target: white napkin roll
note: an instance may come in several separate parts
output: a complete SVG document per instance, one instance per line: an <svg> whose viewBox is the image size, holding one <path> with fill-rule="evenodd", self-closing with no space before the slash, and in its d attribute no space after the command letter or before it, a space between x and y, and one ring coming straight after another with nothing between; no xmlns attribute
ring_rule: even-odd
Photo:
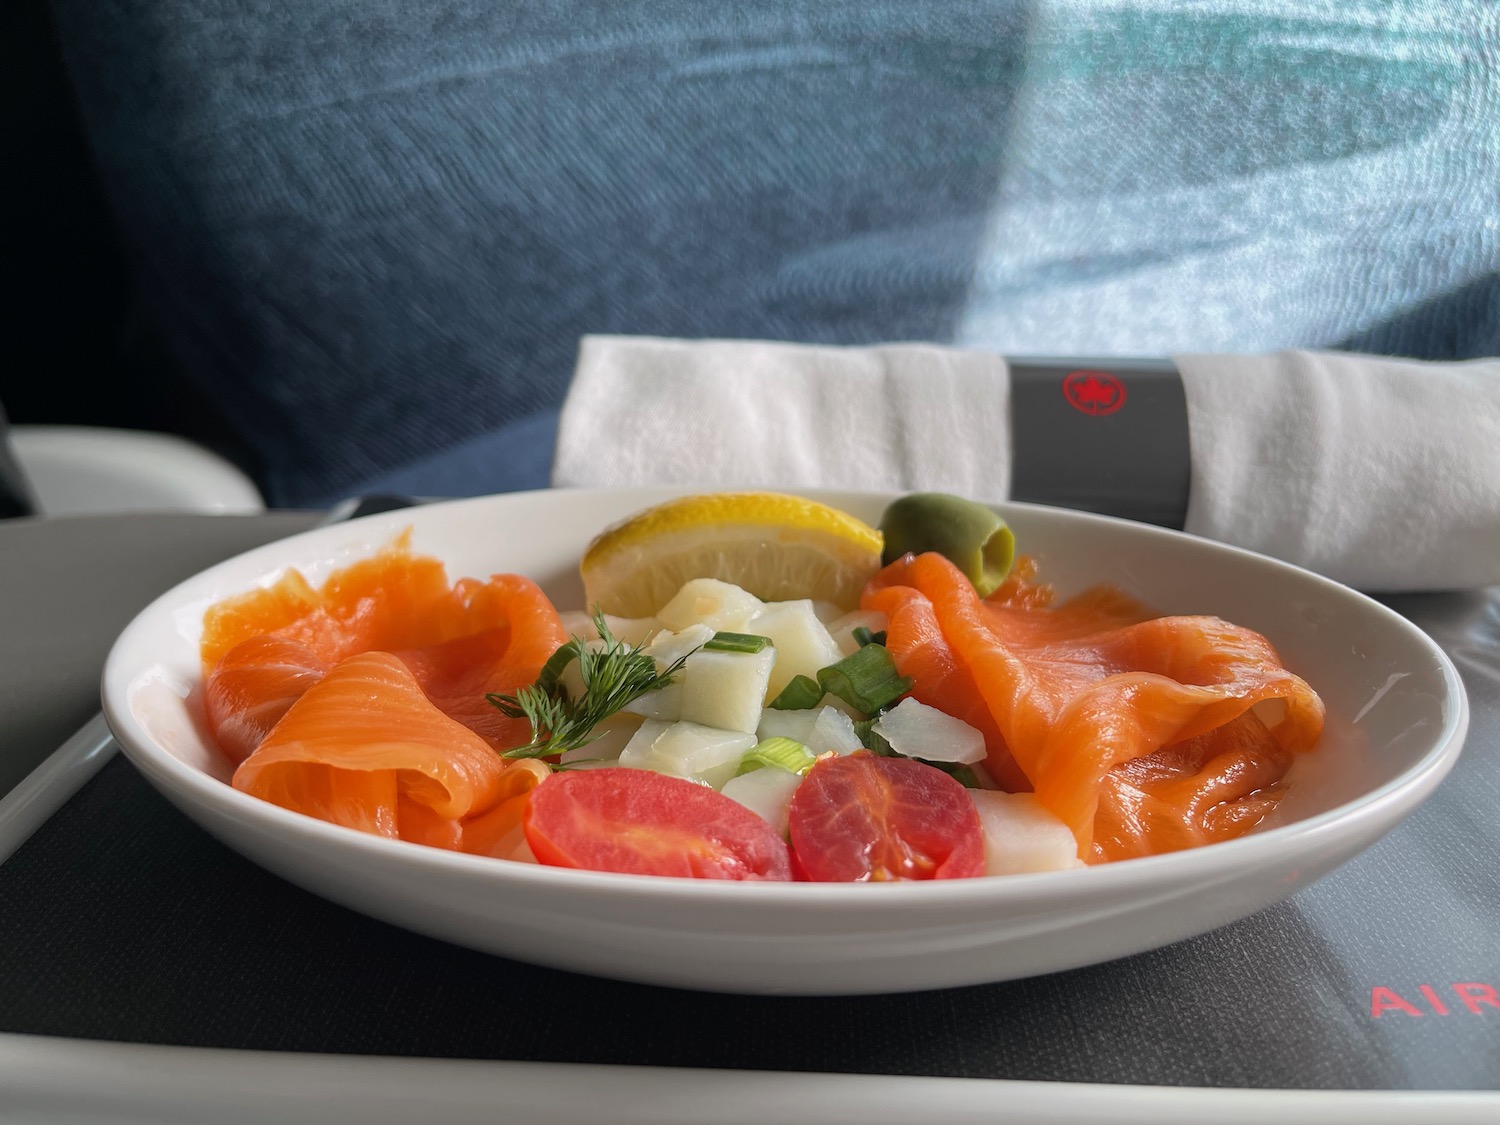
<svg viewBox="0 0 1500 1125"><path fill-rule="evenodd" d="M1006 362L997 355L917 344L853 348L742 341L592 336L582 339L576 369L560 418L552 482L559 486L700 485L707 489L803 486L883 491L940 490L987 500L1005 500L1010 489L1009 400Z"/></svg>
<svg viewBox="0 0 1500 1125"><path fill-rule="evenodd" d="M1467 588L1500 582L1500 359L1441 365L1337 353L1290 351L1261 356L1187 355L1174 357L1183 377L1189 415L1192 473L1186 531L1296 562L1359 588L1380 591ZM880 490L940 490L992 501L1010 499L1010 401L1007 364L996 354L910 344L849 348L760 342L595 336L582 340L575 375L561 414L552 481L560 487L678 484L706 489L821 487Z"/></svg>
<svg viewBox="0 0 1500 1125"><path fill-rule="evenodd" d="M1500 583L1500 360L1430 363L1341 353L1288 351L1265 356L1185 355L1173 357L1184 378L1192 449L1192 477L1185 530L1295 562L1357 588L1380 591L1468 588Z"/></svg>

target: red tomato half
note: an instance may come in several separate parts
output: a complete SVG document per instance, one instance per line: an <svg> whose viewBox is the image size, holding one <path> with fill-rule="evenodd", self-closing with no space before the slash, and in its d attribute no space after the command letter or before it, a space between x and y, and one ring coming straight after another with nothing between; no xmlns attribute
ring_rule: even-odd
<svg viewBox="0 0 1500 1125"><path fill-rule="evenodd" d="M858 754L822 760L811 769L794 793L790 808L790 836L797 863L805 877L814 881L884 881L941 879L977 876L984 874L983 835L976 808L962 786L944 771L914 760Z"/></svg>
<svg viewBox="0 0 1500 1125"><path fill-rule="evenodd" d="M686 780L637 769L607 768L556 773L532 791L524 820L525 837L537 859L544 864L623 873L734 880L791 880L788 846L765 820L744 806L710 788Z"/></svg>

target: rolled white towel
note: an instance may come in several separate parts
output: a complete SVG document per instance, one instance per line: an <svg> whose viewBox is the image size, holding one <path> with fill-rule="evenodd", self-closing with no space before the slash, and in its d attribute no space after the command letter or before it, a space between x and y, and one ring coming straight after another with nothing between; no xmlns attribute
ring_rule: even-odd
<svg viewBox="0 0 1500 1125"><path fill-rule="evenodd" d="M1009 403L1006 360L993 354L917 344L848 348L764 342L593 336L582 339L576 369L560 418L552 482L559 486L613 486L683 483L713 488L798 486L875 490L939 489L986 500L1005 500L1010 490Z"/></svg>
<svg viewBox="0 0 1500 1125"><path fill-rule="evenodd" d="M1176 355L1186 399L1192 465L1184 530L1292 561L1363 589L1381 591L1466 588L1500 583L1500 360L1430 363L1340 353L1288 351L1265 355ZM614 486L671 483L703 488L794 487L947 491L990 501L1012 499L1010 379L1006 359L990 353L916 344L850 348L762 342L595 336L584 338L560 423L552 482L558 486Z"/></svg>

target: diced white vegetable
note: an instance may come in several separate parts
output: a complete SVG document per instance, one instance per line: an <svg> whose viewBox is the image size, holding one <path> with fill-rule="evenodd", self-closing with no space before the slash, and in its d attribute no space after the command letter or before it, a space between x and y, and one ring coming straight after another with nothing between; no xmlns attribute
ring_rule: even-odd
<svg viewBox="0 0 1500 1125"><path fill-rule="evenodd" d="M788 832L789 805L796 788L802 779L800 775L779 768L767 766L724 782L721 792L757 813L783 836Z"/></svg>
<svg viewBox="0 0 1500 1125"><path fill-rule="evenodd" d="M700 650L688 657L682 673L682 720L753 735L760 722L766 687L776 656L775 647L768 646L757 654Z"/></svg>
<svg viewBox="0 0 1500 1125"><path fill-rule="evenodd" d="M652 747L657 740L674 722L649 718L644 720L620 754L620 765L636 768L652 768L648 766L638 764L648 758Z"/></svg>
<svg viewBox="0 0 1500 1125"><path fill-rule="evenodd" d="M816 756L832 751L841 755L847 755L861 748L862 744L855 730L852 719L845 713L831 706L817 709L817 718L804 744Z"/></svg>
<svg viewBox="0 0 1500 1125"><path fill-rule="evenodd" d="M853 639L853 630L862 626L874 633L886 630L888 625L888 617L883 613L878 611L856 610L845 614L831 622L827 627L832 638L838 646L842 656L850 655L861 646Z"/></svg>
<svg viewBox="0 0 1500 1125"><path fill-rule="evenodd" d="M652 719L677 722L681 717L683 686L680 672L677 677L665 687L645 693L625 705L622 711Z"/></svg>
<svg viewBox="0 0 1500 1125"><path fill-rule="evenodd" d="M735 775L741 756L758 742L753 734L719 729L692 722L665 723L655 720L646 720L619 757L620 766L649 770L696 781L718 788Z"/></svg>
<svg viewBox="0 0 1500 1125"><path fill-rule="evenodd" d="M763 709L757 733L759 738L786 737L801 743L816 756L832 751L844 756L862 747L851 718L844 711L832 706L821 706L813 709L791 710Z"/></svg>
<svg viewBox="0 0 1500 1125"><path fill-rule="evenodd" d="M978 810L985 843L986 875L999 875L1071 869L1084 866L1077 854L1077 841L1065 823L1039 804L1033 794L982 790L966 790Z"/></svg>
<svg viewBox="0 0 1500 1125"><path fill-rule="evenodd" d="M639 715L620 712L606 719L595 728L596 738L582 746L565 751L560 757L561 763L570 764L585 762L592 764L595 759L603 759L605 764L613 764L642 725L642 720Z"/></svg>
<svg viewBox="0 0 1500 1125"><path fill-rule="evenodd" d="M634 647L639 647L654 632L661 628L660 622L654 617L640 618L627 618L605 615L606 624L616 639ZM569 636L578 636L587 641L600 639L591 614L581 611L569 610L558 613L563 627Z"/></svg>
<svg viewBox="0 0 1500 1125"><path fill-rule="evenodd" d="M691 625L680 631L660 630L641 651L652 656L655 661L658 672L664 672L679 660L691 654L713 637L715 629L704 625ZM625 711L654 719L676 721L682 718L683 674L679 669L672 682L665 687L638 697L624 706Z"/></svg>
<svg viewBox="0 0 1500 1125"><path fill-rule="evenodd" d="M851 704L839 697L830 693L826 693L819 702L818 707L832 707L848 715L851 719L862 720L867 717L865 714Z"/></svg>
<svg viewBox="0 0 1500 1125"><path fill-rule="evenodd" d="M909 697L876 719L872 729L887 741L897 753L926 760L959 763L977 762L985 758L985 745L982 733L965 722Z"/></svg>
<svg viewBox="0 0 1500 1125"><path fill-rule="evenodd" d="M794 676L803 675L815 678L818 670L838 661L842 654L827 629L817 617L811 599L768 603L750 622L745 631L769 637L778 652L767 688L767 700L774 699Z"/></svg>
<svg viewBox="0 0 1500 1125"><path fill-rule="evenodd" d="M679 631L662 630L642 649L656 660L659 671L663 671L678 660L691 654L714 636L716 630L709 625L693 624Z"/></svg>
<svg viewBox="0 0 1500 1125"><path fill-rule="evenodd" d="M667 628L680 631L694 624L703 624L720 631L746 632L749 621L761 610L763 603L752 594L735 585L714 579L702 578L688 581L657 615L658 620Z"/></svg>
<svg viewBox="0 0 1500 1125"><path fill-rule="evenodd" d="M819 714L819 709L787 710L763 708L757 730L757 735L761 740L777 737L786 737L805 745Z"/></svg>

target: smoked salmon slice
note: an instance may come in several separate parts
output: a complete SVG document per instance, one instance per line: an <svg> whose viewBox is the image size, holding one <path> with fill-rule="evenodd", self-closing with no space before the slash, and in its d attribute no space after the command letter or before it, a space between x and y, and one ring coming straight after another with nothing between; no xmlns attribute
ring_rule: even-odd
<svg viewBox="0 0 1500 1125"><path fill-rule="evenodd" d="M318 589L292 570L269 586L218 603L207 611L200 651L206 673L202 700L211 735L234 767L234 786L283 807L373 834L488 855L508 855L521 845L520 821L526 793L550 771L543 762L505 760L500 753L531 740L530 724L488 704L487 693L511 694L535 680L544 662L568 639L556 610L537 584L516 574L462 579L450 586L441 562L412 554L405 535L384 550L336 572Z"/></svg>
<svg viewBox="0 0 1500 1125"><path fill-rule="evenodd" d="M484 814L533 788L549 771L546 764L532 760L507 761L499 756L488 742L433 704L405 663L392 654L375 651L349 656L303 693L251 755L236 770L231 781L237 789L297 812L377 835L451 847L460 844L464 820Z"/></svg>
<svg viewBox="0 0 1500 1125"><path fill-rule="evenodd" d="M499 751L528 743L532 733L527 719L508 717L485 699L488 693L510 694L534 682L543 664L569 638L552 603L534 582L518 575L495 575L485 582L461 578L450 595L435 606L440 640L422 648L404 649L397 653L413 672L429 698L446 713L472 729Z"/></svg>
<svg viewBox="0 0 1500 1125"><path fill-rule="evenodd" d="M1027 787L1072 829L1082 858L1090 862L1168 851L1246 832L1275 805L1293 756L1314 746L1323 728L1324 706L1307 683L1283 667L1272 645L1257 633L1208 616L1157 617L1118 591L1103 587L1054 608L1034 598L982 600L954 564L934 553L897 559L870 580L861 605L888 615L887 648L918 699L966 720L986 734L990 771L1007 787ZM1280 700L1280 715L1270 728L1253 711L1259 704Z"/></svg>
<svg viewBox="0 0 1500 1125"><path fill-rule="evenodd" d="M232 647L216 665L204 685L204 705L209 728L217 744L235 766L247 758L297 699L327 674L331 666L306 645L281 635L265 634L250 638Z"/></svg>
<svg viewBox="0 0 1500 1125"><path fill-rule="evenodd" d="M205 667L204 705L210 731L233 765L245 760L297 697L343 659L364 651L390 651L406 662L430 700L501 751L527 742L532 734L525 720L508 717L485 701L487 692L511 693L533 681L548 657L568 638L553 604L533 581L517 575L498 574L486 580L464 578L450 586L441 562L411 554L405 535L379 553L336 572L317 590L293 569L272 585L215 604L206 614L200 653Z"/></svg>
<svg viewBox="0 0 1500 1125"><path fill-rule="evenodd" d="M301 643L330 665L355 652L420 647L446 639L441 630L451 626L452 612L439 607L453 595L441 561L411 553L408 531L380 552L333 572L321 587L315 589L300 572L290 569L272 585L222 600L206 610L199 651L206 672L210 672L232 648L253 637L271 633Z"/></svg>

